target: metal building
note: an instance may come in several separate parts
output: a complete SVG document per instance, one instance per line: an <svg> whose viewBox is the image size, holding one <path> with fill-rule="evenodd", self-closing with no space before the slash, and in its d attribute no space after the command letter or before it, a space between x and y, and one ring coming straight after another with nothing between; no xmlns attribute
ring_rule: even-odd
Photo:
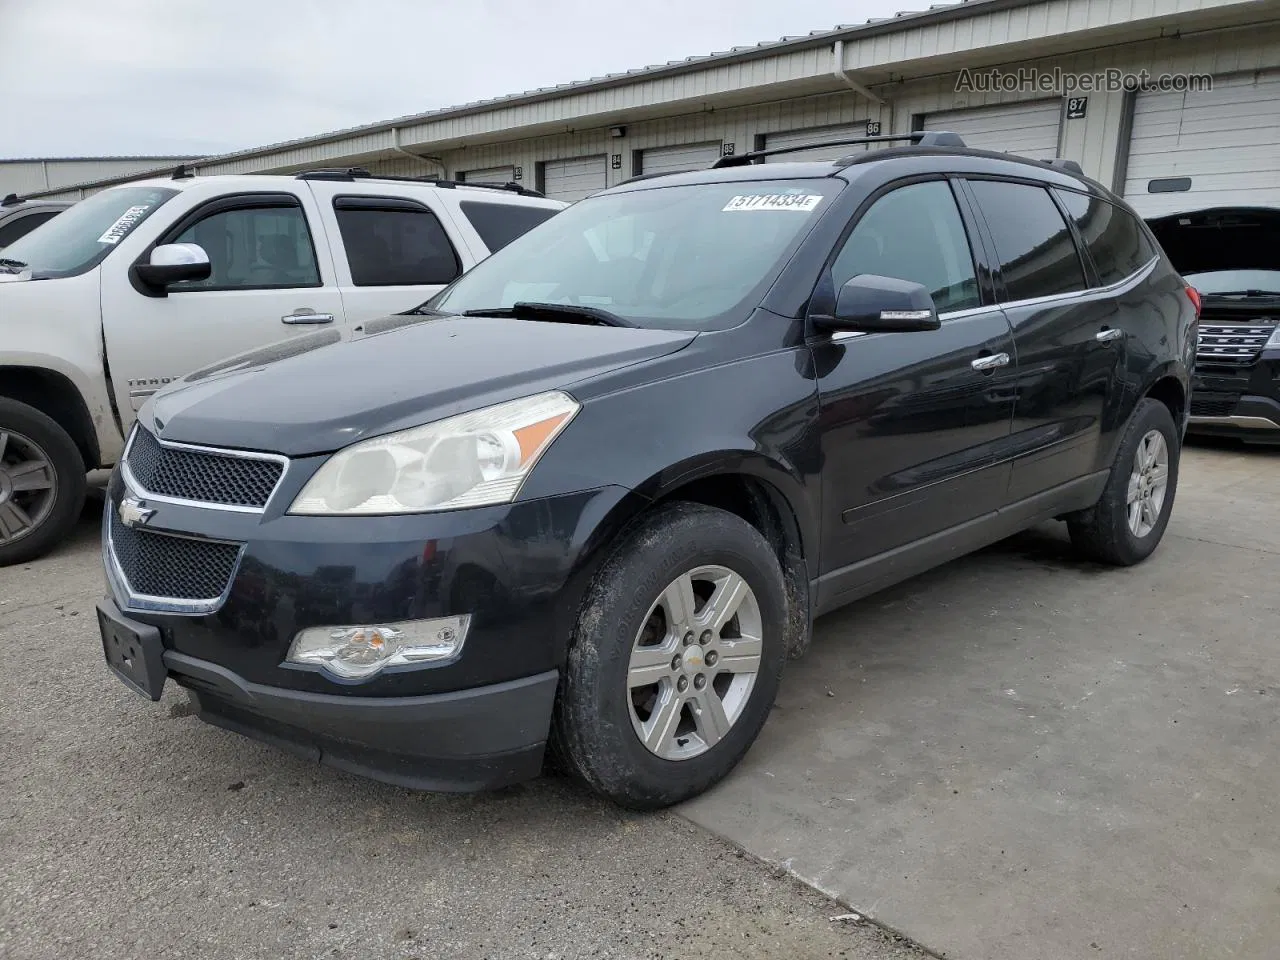
<svg viewBox="0 0 1280 960"><path fill-rule="evenodd" d="M161 166L173 166L180 162L195 159L190 157L131 156L127 157L97 157L13 159L0 159L0 196L16 193L23 196L38 193L47 193L79 184L151 171Z"/></svg>
<svg viewBox="0 0 1280 960"><path fill-rule="evenodd" d="M708 165L717 155L832 138L927 129L953 129L974 146L1044 158L1076 159L1088 174L1124 193L1145 215L1228 201L1280 203L1280 0L970 0L923 11L462 106L199 161L199 173L284 172L319 166L363 165L376 172L406 175L441 174L472 180L514 180L570 201L632 176Z"/></svg>

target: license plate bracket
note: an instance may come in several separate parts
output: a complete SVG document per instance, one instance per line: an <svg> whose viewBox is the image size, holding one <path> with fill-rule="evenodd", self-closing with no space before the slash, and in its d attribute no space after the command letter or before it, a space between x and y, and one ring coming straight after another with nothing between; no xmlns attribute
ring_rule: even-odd
<svg viewBox="0 0 1280 960"><path fill-rule="evenodd" d="M109 667L125 685L141 695L155 701L160 700L167 677L167 669L163 662L163 645L159 630L155 627L126 618L110 605L100 602L97 607L104 656Z"/></svg>

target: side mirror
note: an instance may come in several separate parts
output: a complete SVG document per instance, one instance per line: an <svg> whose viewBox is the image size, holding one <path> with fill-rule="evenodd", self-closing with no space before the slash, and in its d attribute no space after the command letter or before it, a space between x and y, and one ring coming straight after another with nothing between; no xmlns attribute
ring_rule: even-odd
<svg viewBox="0 0 1280 960"><path fill-rule="evenodd" d="M157 291L162 291L173 283L204 280L211 276L211 265L207 252L195 243L175 243L156 246L151 252L148 264L134 264L133 271L142 284Z"/></svg>
<svg viewBox="0 0 1280 960"><path fill-rule="evenodd" d="M941 325L931 293L920 283L870 274L861 274L847 281L838 293L834 316L813 318L815 325L832 330L866 332L913 332L939 329Z"/></svg>

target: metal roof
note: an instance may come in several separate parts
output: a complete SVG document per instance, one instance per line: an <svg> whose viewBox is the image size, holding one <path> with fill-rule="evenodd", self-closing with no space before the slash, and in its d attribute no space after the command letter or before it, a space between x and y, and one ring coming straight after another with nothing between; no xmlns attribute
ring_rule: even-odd
<svg viewBox="0 0 1280 960"><path fill-rule="evenodd" d="M130 155L124 156L22 157L0 158L0 164L7 163L58 163L81 162L130 162L153 161L158 163L170 161L197 160L200 156L186 155Z"/></svg>

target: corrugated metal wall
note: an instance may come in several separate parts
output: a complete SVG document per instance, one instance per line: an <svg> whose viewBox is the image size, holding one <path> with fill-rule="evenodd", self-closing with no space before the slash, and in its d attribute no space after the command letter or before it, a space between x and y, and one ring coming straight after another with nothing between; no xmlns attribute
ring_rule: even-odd
<svg viewBox="0 0 1280 960"><path fill-rule="evenodd" d="M167 165L176 165L182 158L157 158L135 159L91 158L87 159L13 160L0 160L0 196L14 192L23 195L96 180L150 170Z"/></svg>

